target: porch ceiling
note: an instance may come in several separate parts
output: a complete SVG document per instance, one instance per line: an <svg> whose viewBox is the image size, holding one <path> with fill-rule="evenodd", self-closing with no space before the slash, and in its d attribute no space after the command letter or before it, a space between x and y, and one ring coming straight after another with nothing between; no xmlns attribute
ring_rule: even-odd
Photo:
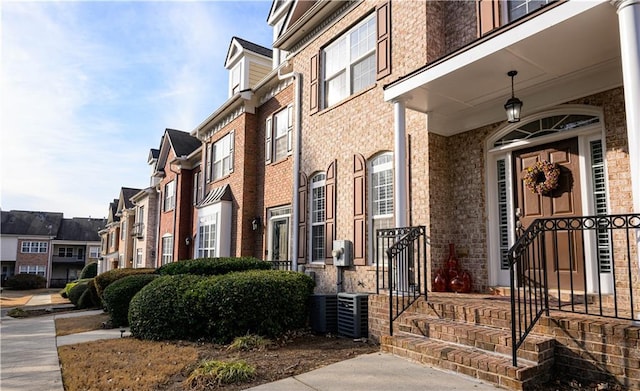
<svg viewBox="0 0 640 391"><path fill-rule="evenodd" d="M622 85L618 23L615 7L608 2L580 1L569 1L553 8L525 22L469 47L453 56L387 86L384 95L386 101L405 100L407 109L428 113L428 131L444 135L452 135L506 119L503 105L510 96L510 80L506 73L511 69L519 71L515 81L515 95L524 102L522 116L577 98Z"/></svg>

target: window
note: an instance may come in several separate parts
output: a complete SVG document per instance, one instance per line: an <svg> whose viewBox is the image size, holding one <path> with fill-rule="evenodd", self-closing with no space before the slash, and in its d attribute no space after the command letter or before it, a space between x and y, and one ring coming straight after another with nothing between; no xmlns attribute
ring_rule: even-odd
<svg viewBox="0 0 640 391"><path fill-rule="evenodd" d="M241 64L236 65L231 71L230 80L230 90L231 94L230 95L232 96L237 93L240 92L241 76Z"/></svg>
<svg viewBox="0 0 640 391"><path fill-rule="evenodd" d="M109 247L111 248L115 247L115 230L114 230L110 232L109 241Z"/></svg>
<svg viewBox="0 0 640 391"><path fill-rule="evenodd" d="M499 236L500 264L501 270L509 270L510 264L508 257L509 243L508 207L506 167L506 159L499 159L497 162L497 170L496 175L497 183L498 205L498 224Z"/></svg>
<svg viewBox="0 0 640 391"><path fill-rule="evenodd" d="M124 217L124 219L121 224L121 229L120 234L121 232L120 238L121 240L125 240L126 239L127 225L126 217Z"/></svg>
<svg viewBox="0 0 640 391"><path fill-rule="evenodd" d="M211 166L212 168L212 148L213 148L212 144L207 144L206 159L206 170L205 174L207 183L208 181L209 183L212 179Z"/></svg>
<svg viewBox="0 0 640 391"><path fill-rule="evenodd" d="M370 172L371 178L371 203L372 209L370 225L372 231L370 236L371 240L375 241L375 234L378 229L389 228L393 228L393 208L394 204L393 195L393 178L392 153L385 153L378 156L371 161L371 168ZM378 248L375 255L379 258L384 255L384 249Z"/></svg>
<svg viewBox="0 0 640 391"><path fill-rule="evenodd" d="M165 183L164 206L164 211L169 211L175 208L175 181L172 181L166 184Z"/></svg>
<svg viewBox="0 0 640 391"><path fill-rule="evenodd" d="M139 224L145 223L144 222L144 206L139 206L137 212L136 222Z"/></svg>
<svg viewBox="0 0 640 391"><path fill-rule="evenodd" d="M100 247L95 246L91 246L90 248L89 246L89 257L92 258L98 258L100 253Z"/></svg>
<svg viewBox="0 0 640 391"><path fill-rule="evenodd" d="M311 179L311 220L311 261L314 262L324 261L325 257L325 202L326 198L325 179L325 173L320 173L315 175Z"/></svg>
<svg viewBox="0 0 640 391"><path fill-rule="evenodd" d="M198 171L194 173L193 184L193 204L196 205L200 199L200 194L202 189L200 185L201 181L201 173L202 172Z"/></svg>
<svg viewBox="0 0 640 391"><path fill-rule="evenodd" d="M58 256L61 257L73 257L73 248L71 247L60 247L58 250Z"/></svg>
<svg viewBox="0 0 640 391"><path fill-rule="evenodd" d="M79 260L83 260L84 258L84 248L78 248L77 255L77 259Z"/></svg>
<svg viewBox="0 0 640 391"><path fill-rule="evenodd" d="M292 150L293 113L293 106L290 106L276 113L271 117L266 120L265 141L265 151L266 163L273 161L278 161L284 158L290 154Z"/></svg>
<svg viewBox="0 0 640 391"><path fill-rule="evenodd" d="M172 262L173 260L173 237L169 235L162 238L162 255L161 259L162 261L162 265L164 265Z"/></svg>
<svg viewBox="0 0 640 391"><path fill-rule="evenodd" d="M213 179L216 180L221 178L229 174L233 171L233 160L234 138L234 132L232 131L213 144L213 159L212 163L213 167Z"/></svg>
<svg viewBox="0 0 640 391"><path fill-rule="evenodd" d="M507 1L508 15L509 21L513 21L546 5L554 1L552 0L520 0L518 1Z"/></svg>
<svg viewBox="0 0 640 391"><path fill-rule="evenodd" d="M22 242L21 251L23 253L46 253L48 248L48 244L47 242L37 241L24 241Z"/></svg>
<svg viewBox="0 0 640 391"><path fill-rule="evenodd" d="M371 15L323 50L324 66L324 84L325 106L329 107L350 95L358 92L373 84L376 77L376 64L375 60L376 50L376 24L374 15Z"/></svg>
<svg viewBox="0 0 640 391"><path fill-rule="evenodd" d="M214 214L205 216L200 219L200 224L198 232L199 241L198 246L198 257L203 258L210 258L216 256L216 243L217 227L216 223L217 219L217 214Z"/></svg>
<svg viewBox="0 0 640 391"><path fill-rule="evenodd" d="M583 127L601 122L599 117L593 115L573 114L565 115L567 114L551 116L528 122L523 122L515 129L511 131L493 143L495 147L507 146L519 142L558 133Z"/></svg>
<svg viewBox="0 0 640 391"><path fill-rule="evenodd" d="M143 265L143 250L140 248L139 247L136 251L136 267L142 267Z"/></svg>
<svg viewBox="0 0 640 391"><path fill-rule="evenodd" d="M41 265L20 265L19 268L19 273L22 274L34 274L42 276L45 276L45 266Z"/></svg>

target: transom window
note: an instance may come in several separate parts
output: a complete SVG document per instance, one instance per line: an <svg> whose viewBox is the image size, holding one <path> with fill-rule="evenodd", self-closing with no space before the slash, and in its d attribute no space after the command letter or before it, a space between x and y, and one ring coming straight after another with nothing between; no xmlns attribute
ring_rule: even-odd
<svg viewBox="0 0 640 391"><path fill-rule="evenodd" d="M175 206L175 181L171 181L165 185L164 202L164 211L174 210Z"/></svg>
<svg viewBox="0 0 640 391"><path fill-rule="evenodd" d="M503 137L494 143L494 147L498 147L508 145L520 141L531 139L582 127L600 122L599 117L591 115L572 114L570 115L561 115L551 116L525 123L507 134Z"/></svg>
<svg viewBox="0 0 640 391"><path fill-rule="evenodd" d="M213 144L213 179L216 180L230 174L233 170L233 161L234 139L234 132L232 131Z"/></svg>
<svg viewBox="0 0 640 391"><path fill-rule="evenodd" d="M326 204L325 173L320 173L313 176L311 180L311 257L311 261L324 261L325 257L325 210Z"/></svg>
<svg viewBox="0 0 640 391"><path fill-rule="evenodd" d="M359 92L375 82L376 72L375 56L376 40L376 25L374 15L371 15L343 35L323 50L324 66L324 76L325 106L328 107L335 104L350 95Z"/></svg>
<svg viewBox="0 0 640 391"><path fill-rule="evenodd" d="M24 253L46 253L48 248L48 244L47 242L39 241L23 241L21 247L21 252Z"/></svg>

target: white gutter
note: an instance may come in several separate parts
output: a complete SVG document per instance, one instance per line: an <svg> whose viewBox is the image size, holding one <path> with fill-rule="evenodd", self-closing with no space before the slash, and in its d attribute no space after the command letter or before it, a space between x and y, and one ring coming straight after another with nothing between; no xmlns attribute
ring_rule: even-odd
<svg viewBox="0 0 640 391"><path fill-rule="evenodd" d="M278 79L283 80L293 77L295 80L294 102L295 112L295 138L293 156L294 160L293 165L293 175L294 179L293 184L292 221L293 219L292 252L292 270L297 271L298 267L297 262L299 249L298 242L299 206L299 195L298 190L300 185L299 181L300 165L301 139L301 120L302 114L300 102L300 94L302 90L301 81L301 74L297 72L291 72L284 74L281 73L282 67L278 68Z"/></svg>

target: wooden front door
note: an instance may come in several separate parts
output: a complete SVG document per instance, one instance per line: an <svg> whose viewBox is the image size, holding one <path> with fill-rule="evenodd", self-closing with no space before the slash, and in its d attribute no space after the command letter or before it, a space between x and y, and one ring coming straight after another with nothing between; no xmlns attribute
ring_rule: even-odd
<svg viewBox="0 0 640 391"><path fill-rule="evenodd" d="M525 229L537 218L551 218L581 216L582 212L578 146L577 138L570 139L520 150L514 151L515 201L515 209L521 213L520 221ZM581 238L581 231L558 231L545 233L546 261L549 288L573 289L584 290L584 276L583 255L584 251ZM533 192L524 186L523 179L523 171L542 159L557 164L560 168L560 175L557 188L545 196Z"/></svg>

